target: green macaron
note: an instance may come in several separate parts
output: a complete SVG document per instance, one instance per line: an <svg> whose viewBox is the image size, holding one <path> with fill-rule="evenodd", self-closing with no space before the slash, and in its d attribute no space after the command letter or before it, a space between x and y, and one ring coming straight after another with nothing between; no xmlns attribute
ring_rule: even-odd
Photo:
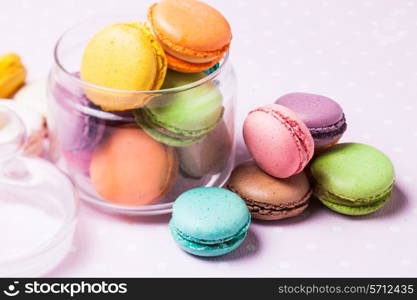
<svg viewBox="0 0 417 300"><path fill-rule="evenodd" d="M395 177L393 164L387 156L376 148L368 145L357 143L343 143L333 146L322 153L311 163L311 173L314 183L314 194L321 202L329 208L339 213L350 215L365 215L376 211L386 204L391 198L392 191Z"/></svg>
<svg viewBox="0 0 417 300"><path fill-rule="evenodd" d="M170 146L181 147L185 147L198 142L204 138L209 132L213 130L222 118L223 113L222 96L219 89L213 81L208 81L197 86L181 91L165 93L154 98L145 108L136 110L134 113L136 121L147 133L155 139ZM197 81L205 77L205 73L181 73L169 71L163 84L162 89L167 89L181 87Z"/></svg>

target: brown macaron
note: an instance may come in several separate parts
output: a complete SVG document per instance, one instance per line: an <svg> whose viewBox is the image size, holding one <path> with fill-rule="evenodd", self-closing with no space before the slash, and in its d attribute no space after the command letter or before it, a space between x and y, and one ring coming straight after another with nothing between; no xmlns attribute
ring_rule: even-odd
<svg viewBox="0 0 417 300"><path fill-rule="evenodd" d="M232 173L226 185L228 189L238 194L246 203L251 213L253 218L263 220L276 220L291 217L298 215L306 209L312 192L308 178L304 172L292 176L284 179L272 177L264 172L256 165L254 161L247 161L237 166Z"/></svg>

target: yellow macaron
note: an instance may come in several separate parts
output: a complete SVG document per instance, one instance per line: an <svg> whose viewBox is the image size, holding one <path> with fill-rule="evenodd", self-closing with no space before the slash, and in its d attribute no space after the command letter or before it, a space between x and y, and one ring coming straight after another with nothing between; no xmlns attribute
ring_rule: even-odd
<svg viewBox="0 0 417 300"><path fill-rule="evenodd" d="M120 111L138 108L146 104L151 98L149 94L125 92L129 91L143 91L159 89L165 78L167 67L167 60L163 49L153 36L147 26L138 22L113 24L106 27L93 36L86 47L83 55L80 75L82 80L97 86L114 89L115 91L98 88L86 85L84 89L88 98L103 109L110 111Z"/></svg>

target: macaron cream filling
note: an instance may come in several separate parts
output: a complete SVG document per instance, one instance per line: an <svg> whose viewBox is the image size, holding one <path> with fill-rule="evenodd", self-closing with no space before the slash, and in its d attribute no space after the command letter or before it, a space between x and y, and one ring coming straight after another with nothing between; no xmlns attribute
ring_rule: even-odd
<svg viewBox="0 0 417 300"><path fill-rule="evenodd" d="M217 56L211 57L206 57L202 58L198 57L192 57L177 53L171 50L167 47L163 45L162 46L165 51L165 52L174 57L187 62L194 63L198 63L196 64L203 63L208 63L213 61L217 59L218 58Z"/></svg>
<svg viewBox="0 0 417 300"><path fill-rule="evenodd" d="M176 227L172 219L170 223L170 227L174 234L181 239L187 241L196 245L207 246L215 246L216 248L222 245L229 246L241 241L243 236L245 236L249 227L250 223L250 218L248 214L248 220L244 226L234 235L229 237L217 240L207 240L195 238L183 232Z"/></svg>
<svg viewBox="0 0 417 300"><path fill-rule="evenodd" d="M237 194L244 200L248 207L251 212L256 212L257 214L266 215L274 214L274 213L294 210L303 207L307 205L312 193L312 190L309 190L301 199L290 204L283 205L283 206L265 203L263 203L249 199L243 196L234 189L229 184L228 189L229 189Z"/></svg>
<svg viewBox="0 0 417 300"><path fill-rule="evenodd" d="M340 195L333 193L327 190L320 184L316 182L315 184L315 188L314 192L317 197L322 201L324 201L336 204L345 206L354 207L368 206L377 203L381 201L385 202L388 199L392 192L394 183L393 183L383 191L380 193L367 198L360 198L356 199L350 198Z"/></svg>
<svg viewBox="0 0 417 300"><path fill-rule="evenodd" d="M309 128L310 132L312 135L313 139L317 139L324 138L334 137L342 135L346 130L347 129L347 125L344 113L341 119L335 123L327 126L325 127L317 127Z"/></svg>

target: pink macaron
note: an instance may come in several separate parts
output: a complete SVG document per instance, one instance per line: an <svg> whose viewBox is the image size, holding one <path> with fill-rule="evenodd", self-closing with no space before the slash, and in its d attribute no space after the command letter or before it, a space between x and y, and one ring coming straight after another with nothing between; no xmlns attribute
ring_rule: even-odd
<svg viewBox="0 0 417 300"><path fill-rule="evenodd" d="M249 151L259 167L272 176L280 178L286 178L301 172L313 156L314 150L314 142L309 130L293 111L283 106L276 104L272 104L252 110L246 118L243 127L243 136Z"/></svg>

